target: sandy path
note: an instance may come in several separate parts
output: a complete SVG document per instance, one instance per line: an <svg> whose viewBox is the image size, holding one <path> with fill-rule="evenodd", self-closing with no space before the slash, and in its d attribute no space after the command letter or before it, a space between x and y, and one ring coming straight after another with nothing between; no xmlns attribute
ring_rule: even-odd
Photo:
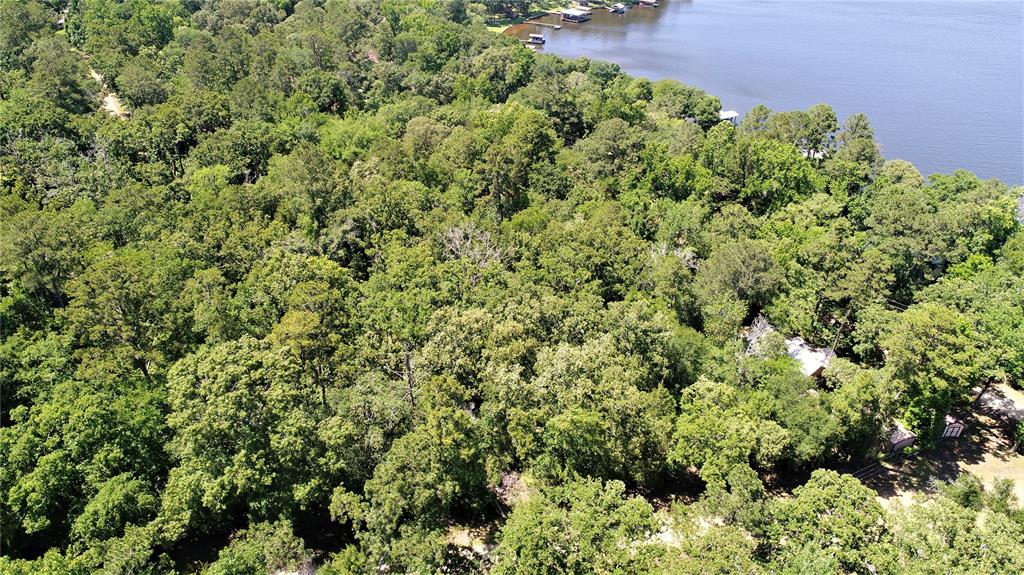
<svg viewBox="0 0 1024 575"><path fill-rule="evenodd" d="M127 113L121 101L116 93L112 91L107 91L102 100L102 108L110 114L116 117L122 118L126 117ZM90 67L89 75L106 89L106 85L101 74Z"/></svg>

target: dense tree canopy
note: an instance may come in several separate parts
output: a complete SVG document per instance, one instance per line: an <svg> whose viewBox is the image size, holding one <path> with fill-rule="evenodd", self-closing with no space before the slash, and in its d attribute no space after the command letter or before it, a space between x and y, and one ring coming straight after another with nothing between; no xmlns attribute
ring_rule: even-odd
<svg viewBox="0 0 1024 575"><path fill-rule="evenodd" d="M1006 488L962 479L925 503L883 510L870 488L828 469L872 455L894 418L929 442L946 415L967 405L972 387L1024 378L1024 235L1015 211L1023 190L961 171L924 177L904 160L884 160L864 114L840 120L827 104L785 113L758 106L737 126L719 120L719 99L678 81L632 78L611 63L536 54L484 24L529 13L529 2L441 0L24 0L0 6L0 573L267 573L313 562L325 573L983 573L1024 571L1024 517ZM750 347L744 337L756 317L839 354L820 377L804 376L776 335ZM770 497L766 484L781 477L810 478L787 497ZM104 96L121 102L122 112L103 109Z"/></svg>

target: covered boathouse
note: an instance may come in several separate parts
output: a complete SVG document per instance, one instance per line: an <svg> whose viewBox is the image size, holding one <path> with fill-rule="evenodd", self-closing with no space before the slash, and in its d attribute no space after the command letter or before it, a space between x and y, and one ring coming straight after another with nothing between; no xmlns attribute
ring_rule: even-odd
<svg viewBox="0 0 1024 575"><path fill-rule="evenodd" d="M591 12L589 11L577 9L566 9L561 12L561 20L566 22L577 23L585 22L591 18Z"/></svg>

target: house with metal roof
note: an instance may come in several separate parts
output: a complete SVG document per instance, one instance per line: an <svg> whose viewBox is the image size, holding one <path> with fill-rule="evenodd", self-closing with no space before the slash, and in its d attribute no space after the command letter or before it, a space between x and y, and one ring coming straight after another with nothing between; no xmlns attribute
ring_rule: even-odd
<svg viewBox="0 0 1024 575"><path fill-rule="evenodd" d="M800 337L793 337L785 339L787 354L792 358L797 361L803 374L809 376L820 377L824 369L835 356L835 352L829 348L821 348L813 346L808 343Z"/></svg>

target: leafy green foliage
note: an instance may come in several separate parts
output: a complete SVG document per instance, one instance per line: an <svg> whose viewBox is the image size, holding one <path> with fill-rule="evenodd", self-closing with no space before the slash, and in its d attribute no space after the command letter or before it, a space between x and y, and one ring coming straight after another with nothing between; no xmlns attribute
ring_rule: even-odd
<svg viewBox="0 0 1024 575"><path fill-rule="evenodd" d="M569 483L533 496L515 508L501 532L493 572L500 575L615 572L652 573L658 549L646 541L656 529L652 508L647 502L635 497L626 498L623 483L611 481L606 484L593 480L583 482Z"/></svg>
<svg viewBox="0 0 1024 575"><path fill-rule="evenodd" d="M538 8L522 1L30 0L3 3L0 13L0 460L0 571L15 573L254 573L295 568L312 557L326 573L420 572L571 573L900 573L1020 571L1020 512L1003 483L986 490L966 480L935 494L932 504L884 513L868 490L849 477L819 470L788 499L767 496L776 481L872 455L882 430L898 417L926 437L976 386L1024 377L1024 239L1015 211L1023 191L961 171L925 179L908 162L883 160L866 116L854 114L842 123L824 103L803 111L752 110L739 126L719 121L720 101L696 87L627 76L615 64L537 54L483 26ZM782 333L837 350L822 377L806 377L785 353ZM779 330L764 345L748 346L743 336L761 314ZM656 512L643 496L677 496L697 503ZM121 98L123 116L100 109L107 95ZM466 527L485 535L466 543Z"/></svg>
<svg viewBox="0 0 1024 575"><path fill-rule="evenodd" d="M701 381L684 391L680 399L680 412L673 437L675 445L670 455L672 461L680 466L697 468L701 477L714 488L724 487L724 479L735 467L752 464L769 465L780 457L789 440L788 433L773 421L759 419L744 411L744 407L735 390L729 386L708 381Z"/></svg>
<svg viewBox="0 0 1024 575"><path fill-rule="evenodd" d="M172 411L167 422L176 434L168 447L178 463L170 472L161 514L165 535L173 540L192 529L204 529L243 513L253 518L273 518L311 498L325 496L323 482L330 479L316 474L316 461L322 449L317 447L316 425L322 414L316 392L302 377L299 365L283 348L273 348L269 343L245 337L237 341L206 348L178 362L168 376L169 402Z"/></svg>
<svg viewBox="0 0 1024 575"><path fill-rule="evenodd" d="M285 569L295 569L309 558L303 541L295 536L288 521L280 521L275 523L259 523L239 533L229 545L220 551L218 559L202 571L203 575L241 575L258 572L273 572Z"/></svg>
<svg viewBox="0 0 1024 575"><path fill-rule="evenodd" d="M901 314L883 341L894 383L903 386L901 396L906 397L908 424L928 437L933 435L944 426L944 417L951 408L965 401L972 385L979 380L982 363L977 336L971 324L954 311L937 304L920 304Z"/></svg>
<svg viewBox="0 0 1024 575"><path fill-rule="evenodd" d="M808 545L823 549L826 555L835 557L843 569L853 570L862 564L867 549L881 539L883 531L881 519L883 512L874 492L851 477L824 470L816 470L806 484L794 490L794 499L777 501L773 510L773 522L769 530L769 537L780 549L779 554L802 554Z"/></svg>
<svg viewBox="0 0 1024 575"><path fill-rule="evenodd" d="M163 393L137 381L88 382L69 379L53 385L35 397L33 406L18 406L10 413L11 423L0 430L0 450L5 462L0 480L4 501L3 541L5 545L76 541L87 542L119 535L126 525L148 523L156 510L155 484L166 471L167 460L162 447L169 434L164 418Z"/></svg>

